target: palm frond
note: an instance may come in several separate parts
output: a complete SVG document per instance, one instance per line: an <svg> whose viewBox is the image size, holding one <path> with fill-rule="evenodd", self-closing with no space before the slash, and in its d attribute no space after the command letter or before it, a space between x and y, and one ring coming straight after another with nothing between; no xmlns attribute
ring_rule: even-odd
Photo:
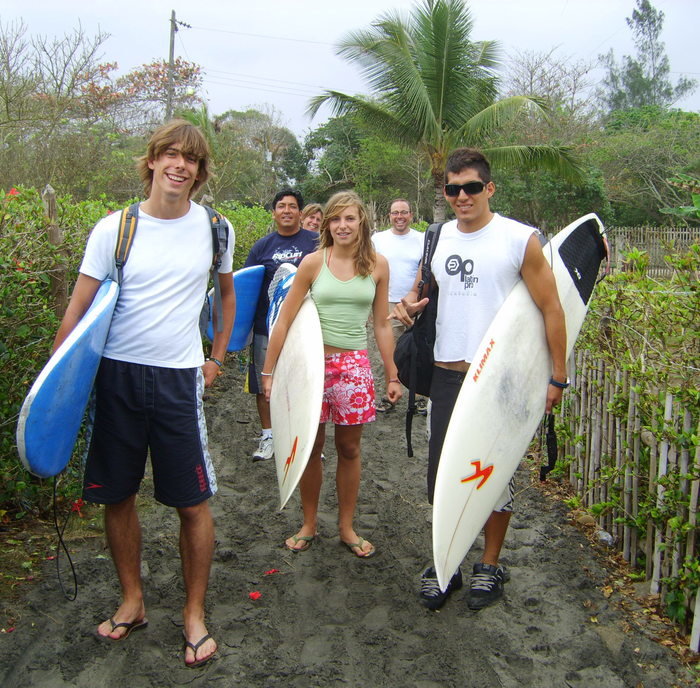
<svg viewBox="0 0 700 688"><path fill-rule="evenodd" d="M414 21L412 31L417 48L416 57L419 63L419 72L432 101L437 120L442 123L442 130L457 128L471 115L496 97L494 88L490 101L484 102L482 98L475 97L484 78L490 81L494 78L490 64L482 64L474 59L481 54L473 49L469 36L473 25L469 10L461 0L445 0L435 3L426 1L423 8L417 8L413 16Z"/></svg>
<svg viewBox="0 0 700 688"><path fill-rule="evenodd" d="M493 168L514 169L534 168L549 171L562 177L563 180L576 184L581 183L585 178L584 169L575 154L571 146L543 145L530 146L520 145L513 145L482 149L484 153L489 159Z"/></svg>
<svg viewBox="0 0 700 688"><path fill-rule="evenodd" d="M457 133L457 137L467 145L476 145L482 142L490 133L501 128L507 123L525 114L529 111L547 112L547 106L543 99L530 96L512 96L493 103L479 110L463 123Z"/></svg>
<svg viewBox="0 0 700 688"><path fill-rule="evenodd" d="M420 0L406 20L395 12L384 14L367 29L350 33L338 46L338 54L359 66L370 90L370 97L352 96L336 91L327 91L311 100L307 112L313 116L323 104L329 104L334 115L355 113L378 134L388 140L411 146L423 152L429 160L432 174L438 179L449 150L460 145L483 146L494 132L519 117L527 116L529 112L547 113L545 104L540 98L516 96L497 101L497 70L500 65L498 44L493 41L473 42L470 37L473 25L472 16L464 0ZM494 164L505 166L535 166L549 169L574 182L582 178L582 171L571 148L563 146L527 146L521 145L488 149Z"/></svg>
<svg viewBox="0 0 700 688"><path fill-rule="evenodd" d="M416 44L405 24L396 16L387 15L370 30L350 34L339 46L339 54L362 65L362 72L369 84L372 93L386 103L387 108L394 111L397 118L418 131L421 135L431 138L440 137L440 125L429 94L426 90L416 57Z"/></svg>
<svg viewBox="0 0 700 688"><path fill-rule="evenodd" d="M383 103L375 101L371 101L359 96L354 96L335 91L327 91L323 94L315 97L311 100L306 113L313 117L318 111L322 105L327 104L331 109L332 116L339 116L350 113L358 115L367 125L389 140L406 145L415 145L420 139L419 133L412 127L401 121L394 112L385 107Z"/></svg>

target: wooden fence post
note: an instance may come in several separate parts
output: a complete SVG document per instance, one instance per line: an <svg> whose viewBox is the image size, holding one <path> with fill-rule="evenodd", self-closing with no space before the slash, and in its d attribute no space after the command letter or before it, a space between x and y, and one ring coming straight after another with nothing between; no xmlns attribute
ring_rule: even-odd
<svg viewBox="0 0 700 688"><path fill-rule="evenodd" d="M691 487L688 518L691 528L688 534L686 544L686 556L692 556L695 548L695 526L697 521L700 481L694 480ZM695 600L693 624L691 632L690 649L697 653L700 653L700 590L697 591ZM700 466L700 445L697 445L695 455L695 464ZM700 420L697 427L697 432L700 433Z"/></svg>
<svg viewBox="0 0 700 688"><path fill-rule="evenodd" d="M657 476L658 454L658 441L656 435L658 424L657 416L654 408L651 421L651 425L653 437L653 441L650 447L649 468L648 476L649 494L653 494L653 486ZM653 578L655 525L652 519L648 517L646 529L646 542L645 546L646 564L646 579L649 580ZM654 391L654 398L658 401L660 397L659 389Z"/></svg>
<svg viewBox="0 0 700 688"><path fill-rule="evenodd" d="M615 464L615 476L616 488L621 484L623 472L623 458L622 460L623 449L624 421L617 413L614 418L615 438L615 446L614 450ZM616 520L621 511L624 514L624 508L621 510L619 508L615 510L614 517L615 522L613 535L618 543L624 543L624 528L622 524ZM626 371L623 378L623 372L617 367L615 374L615 383L614 394L623 393L626 386Z"/></svg>
<svg viewBox="0 0 700 688"><path fill-rule="evenodd" d="M632 439L634 426L634 420L638 399L635 389L636 382L634 378L629 378L628 391L628 407L625 440L625 450L623 488L623 506L626 519L623 531L623 556L625 560L633 565L636 554L633 550L634 544L636 527L629 524L629 520L633 513L633 443Z"/></svg>
<svg viewBox="0 0 700 688"><path fill-rule="evenodd" d="M60 320L65 313L68 304L67 283L66 275L67 269L64 252L59 250L60 259L55 265L50 275L50 285L55 314ZM63 237L57 221L57 208L55 191L48 183L41 194L46 216L49 222L48 227L48 238L50 243L59 248L63 242Z"/></svg>
<svg viewBox="0 0 700 688"><path fill-rule="evenodd" d="M663 438L660 447L658 462L658 473L656 486L657 506L660 510L663 506L665 487L658 482L658 479L667 475L670 450L669 441L669 431L673 415L673 397L670 393L666 393L664 412ZM661 593L662 563L662 550L664 542L664 530L663 526L656 529L653 558L653 573L651 583L651 594L657 594Z"/></svg>

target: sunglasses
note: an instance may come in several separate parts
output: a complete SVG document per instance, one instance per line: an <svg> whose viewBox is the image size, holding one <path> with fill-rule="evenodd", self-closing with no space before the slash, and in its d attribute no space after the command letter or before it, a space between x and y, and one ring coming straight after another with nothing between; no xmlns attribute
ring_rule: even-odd
<svg viewBox="0 0 700 688"><path fill-rule="evenodd" d="M483 181L473 181L462 185L456 184L446 184L444 187L445 194L450 197L457 197L462 190L469 195L475 195L481 193L484 189L486 185Z"/></svg>

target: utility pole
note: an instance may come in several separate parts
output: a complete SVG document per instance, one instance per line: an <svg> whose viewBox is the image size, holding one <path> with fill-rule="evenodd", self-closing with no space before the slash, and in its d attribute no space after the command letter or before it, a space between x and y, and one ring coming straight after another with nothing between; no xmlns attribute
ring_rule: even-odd
<svg viewBox="0 0 700 688"><path fill-rule="evenodd" d="M174 75L174 50L175 34L178 30L176 17L176 13L172 9L170 23L169 61L168 68L167 95L166 106L166 121L168 121L172 118L173 110Z"/></svg>

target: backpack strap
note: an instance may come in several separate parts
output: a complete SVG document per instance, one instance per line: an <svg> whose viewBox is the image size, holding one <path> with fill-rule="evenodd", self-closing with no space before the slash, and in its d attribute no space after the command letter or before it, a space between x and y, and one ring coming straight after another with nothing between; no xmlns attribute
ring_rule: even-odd
<svg viewBox="0 0 700 688"><path fill-rule="evenodd" d="M132 245L138 221L139 203L137 202L122 210L116 247L115 250L115 264L117 271L117 283L121 285L123 277L123 268L128 258Z"/></svg>
<svg viewBox="0 0 700 688"><path fill-rule="evenodd" d="M222 261L223 256L227 250L228 246L228 224L220 214L212 208L205 205L204 207L207 212L210 222L212 234L213 256L211 273L214 286L214 312L216 316L216 331L221 332L223 328L223 316L222 301L219 282L217 273Z"/></svg>
<svg viewBox="0 0 700 688"><path fill-rule="evenodd" d="M444 222L431 224L426 230L424 240L423 255L421 263L421 279L418 285L418 302L423 298L424 291L430 284L432 276L430 265ZM414 350L410 360L409 389L405 422L405 429L407 445L407 453L409 457L413 457L412 436L412 424L416 409L416 399L417 357Z"/></svg>
<svg viewBox="0 0 700 688"><path fill-rule="evenodd" d="M423 291L430 282L432 275L430 265L440 234L444 222L432 223L426 230L424 240L423 255L421 265L421 279L418 285L418 301L423 297Z"/></svg>

